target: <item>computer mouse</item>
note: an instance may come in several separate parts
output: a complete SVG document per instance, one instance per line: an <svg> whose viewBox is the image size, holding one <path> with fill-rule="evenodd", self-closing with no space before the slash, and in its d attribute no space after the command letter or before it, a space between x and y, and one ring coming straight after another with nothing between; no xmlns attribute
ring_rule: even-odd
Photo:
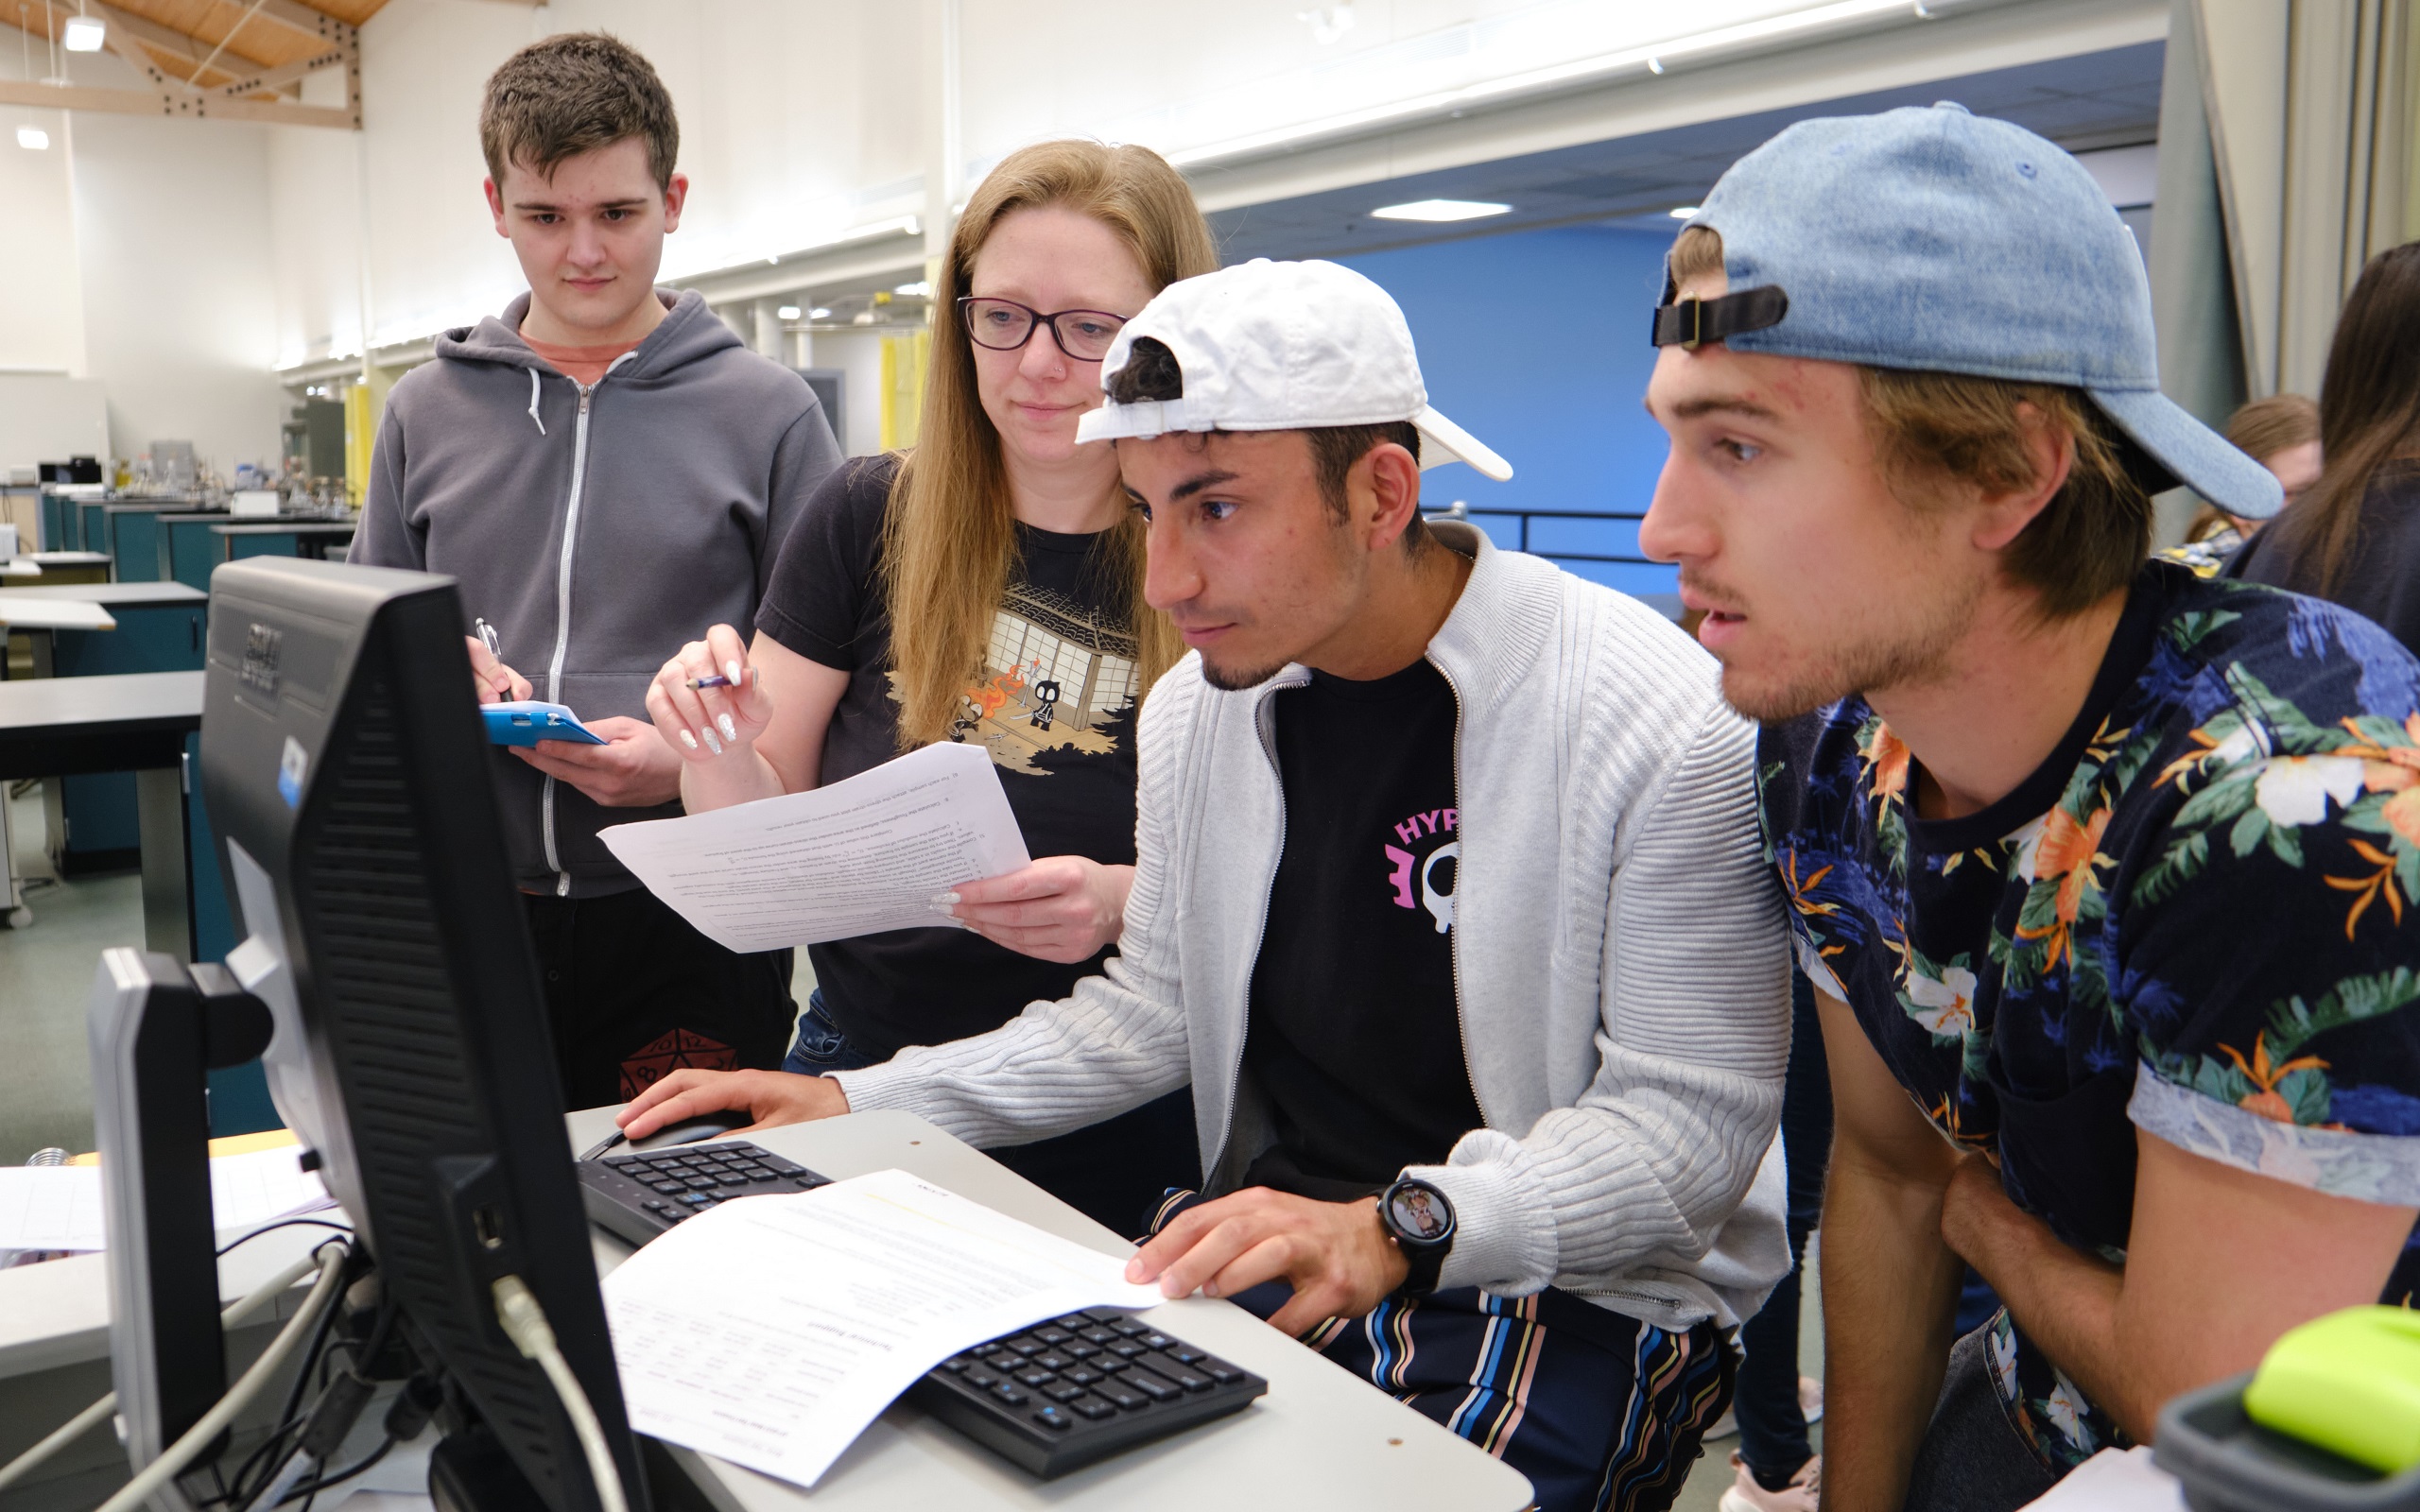
<svg viewBox="0 0 2420 1512"><path fill-rule="evenodd" d="M649 1151L721 1138L733 1130L750 1125L756 1121L746 1109L722 1109L666 1125L642 1140L629 1142L628 1147L635 1150Z"/></svg>

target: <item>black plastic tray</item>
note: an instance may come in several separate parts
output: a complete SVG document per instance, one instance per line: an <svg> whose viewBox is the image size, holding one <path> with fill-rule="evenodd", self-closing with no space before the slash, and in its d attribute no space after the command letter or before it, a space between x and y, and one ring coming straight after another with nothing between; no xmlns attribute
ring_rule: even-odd
<svg viewBox="0 0 2420 1512"><path fill-rule="evenodd" d="M2153 1462L2182 1483L2187 1503L2196 1512L2420 1512L2420 1467L2391 1477L2255 1424L2242 1410L2242 1391L2252 1378L2246 1374L2174 1399L2160 1413Z"/></svg>

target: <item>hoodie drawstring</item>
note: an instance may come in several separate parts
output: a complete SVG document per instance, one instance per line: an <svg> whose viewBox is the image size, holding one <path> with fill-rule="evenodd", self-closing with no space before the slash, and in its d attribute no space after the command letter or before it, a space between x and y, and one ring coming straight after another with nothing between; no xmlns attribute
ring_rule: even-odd
<svg viewBox="0 0 2420 1512"><path fill-rule="evenodd" d="M527 413L537 426L540 435L544 438L546 434L539 410L541 393L540 375L535 367L527 369L530 380L531 389Z"/></svg>

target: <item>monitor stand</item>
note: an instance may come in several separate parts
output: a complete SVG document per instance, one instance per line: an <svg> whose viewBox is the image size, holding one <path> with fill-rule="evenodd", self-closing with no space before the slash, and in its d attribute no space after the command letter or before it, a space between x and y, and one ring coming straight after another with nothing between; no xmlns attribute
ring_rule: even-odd
<svg viewBox="0 0 2420 1512"><path fill-rule="evenodd" d="M271 1038L270 1011L217 965L184 966L170 955L118 948L102 953L91 1004L88 1028L108 1234L111 1353L125 1448L134 1467L147 1465L195 1425L224 1393L227 1384L208 1160L207 1073L257 1058ZM182 1512L194 1500L175 1482L164 1487L153 1504ZM204 1467L224 1448L224 1436L194 1462Z"/></svg>

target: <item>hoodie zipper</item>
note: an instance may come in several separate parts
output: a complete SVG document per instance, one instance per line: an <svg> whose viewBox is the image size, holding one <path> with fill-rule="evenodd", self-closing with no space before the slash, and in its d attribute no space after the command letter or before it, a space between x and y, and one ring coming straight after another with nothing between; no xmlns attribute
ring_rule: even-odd
<svg viewBox="0 0 2420 1512"><path fill-rule="evenodd" d="M1281 866L1287 835L1287 813L1282 773L1273 746L1268 718L1277 689L1264 693L1253 713L1256 735L1279 789L1276 852L1263 888L1264 899L1259 927L1248 961L1244 988L1245 1021L1243 1032L1239 1037L1231 1078L1225 1123L1213 1161L1202 1172L1205 1186L1214 1179L1218 1167L1222 1165L1232 1141L1240 1086L1245 1043L1249 1035L1251 983L1264 941L1277 868Z"/></svg>
<svg viewBox="0 0 2420 1512"><path fill-rule="evenodd" d="M1455 929L1449 942L1449 960L1462 1065L1475 1107L1481 1112L1482 1126L1492 1126L1471 1070L1470 1040L1465 1016L1460 957L1463 920L1460 900L1466 873L1467 849L1456 869ZM1424 653L1424 657L1439 673L1454 696L1457 711L1452 757L1458 821L1458 840L1467 841L1467 807L1463 798L1461 757L1463 699L1450 672L1433 656Z"/></svg>
<svg viewBox="0 0 2420 1512"><path fill-rule="evenodd" d="M558 565L557 603L558 631L548 669L547 700L561 703L561 682L567 653L575 549L580 507L583 499L592 398L597 385L579 385L575 381L579 401L574 439L574 462ZM544 778L542 792L542 831L544 858L549 868L556 872L556 896L568 896L571 881L559 857L556 828L556 796L558 780L550 774ZM626 353L608 368L608 374L631 355Z"/></svg>

